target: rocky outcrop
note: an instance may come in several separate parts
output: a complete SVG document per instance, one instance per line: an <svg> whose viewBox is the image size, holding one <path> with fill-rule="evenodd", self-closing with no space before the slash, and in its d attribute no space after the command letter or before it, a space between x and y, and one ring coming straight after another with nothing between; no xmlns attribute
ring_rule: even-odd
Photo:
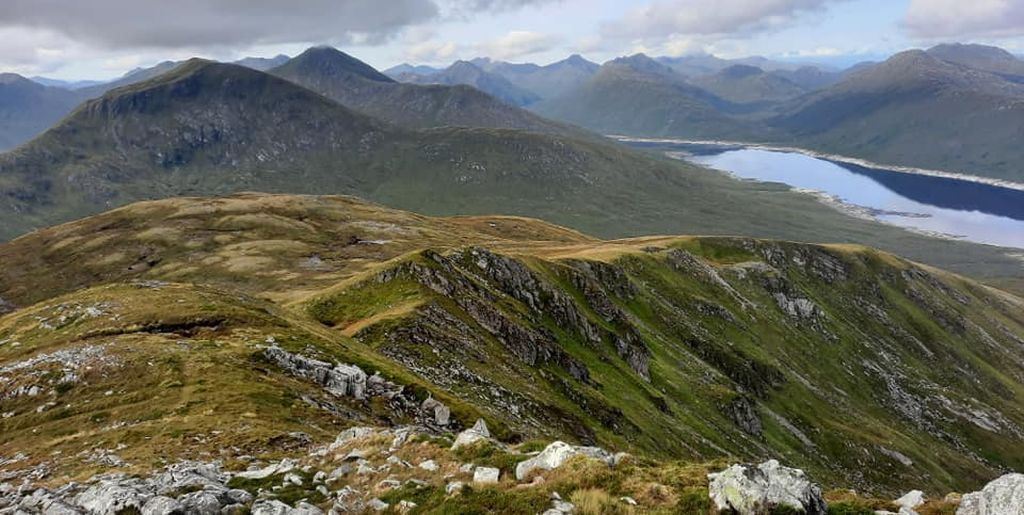
<svg viewBox="0 0 1024 515"><path fill-rule="evenodd" d="M987 484L981 491L967 494L963 496L956 515L988 515L1019 514L1024 513L1024 474L1015 473L1005 475Z"/></svg>
<svg viewBox="0 0 1024 515"><path fill-rule="evenodd" d="M285 370L290 374L320 384L326 390L332 394L341 397L352 397L359 400L367 398L367 383L368 375L357 366L342 364L332 364L288 352L275 345L264 349L264 356ZM392 396L401 391L401 388L383 393Z"/></svg>
<svg viewBox="0 0 1024 515"><path fill-rule="evenodd" d="M291 375L318 384L332 396L365 400L371 398L382 398L388 402L392 408L412 416L422 425L432 428L446 428L452 423L450 409L442 403L430 397L421 403L405 391L405 387L386 380L378 374L368 376L359 366L338 363L333 364L286 351L276 345L265 347L262 355Z"/></svg>
<svg viewBox="0 0 1024 515"><path fill-rule="evenodd" d="M745 433L756 436L761 436L763 429L762 421L758 415L756 401L746 396L740 396L725 404L722 408L723 413L740 427Z"/></svg>
<svg viewBox="0 0 1024 515"><path fill-rule="evenodd" d="M709 493L714 509L741 515L761 515L787 508L811 515L826 515L827 505L822 496L820 487L808 480L802 470L784 467L775 460L771 460L758 465L734 465L721 472L707 475L710 483Z"/></svg>
<svg viewBox="0 0 1024 515"><path fill-rule="evenodd" d="M231 476L223 471L218 463L179 462L147 478L133 477L119 474L98 476L85 484L70 483L57 489L23 487L15 490L5 491L0 487L0 513L41 513L57 515L116 515L126 513L140 513L144 515L207 514L233 513L244 508L254 500L252 494L243 490L229 488L227 484Z"/></svg>
<svg viewBox="0 0 1024 515"><path fill-rule="evenodd" d="M16 309L16 306L12 303L6 300L2 297L0 297L0 315L12 312Z"/></svg>
<svg viewBox="0 0 1024 515"><path fill-rule="evenodd" d="M533 472L539 470L552 470L561 466L570 459L577 456L584 456L604 462L611 466L614 462L614 457L606 451L597 447L587 447L573 446L560 441L556 441L547 446L544 450L535 456L518 464L515 471L516 479L521 481L529 476Z"/></svg>

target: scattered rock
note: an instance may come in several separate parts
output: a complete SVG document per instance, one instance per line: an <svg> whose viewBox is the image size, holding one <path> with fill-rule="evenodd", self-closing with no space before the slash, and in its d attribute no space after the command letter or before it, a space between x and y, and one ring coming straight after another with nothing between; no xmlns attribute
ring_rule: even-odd
<svg viewBox="0 0 1024 515"><path fill-rule="evenodd" d="M421 410L428 414L429 417L432 417L434 423L438 426L447 426L450 421L450 409L442 403L430 397L428 397L421 406Z"/></svg>
<svg viewBox="0 0 1024 515"><path fill-rule="evenodd" d="M483 484L490 483L498 483L500 476L500 469L489 467L477 467L474 473L473 479L474 483L479 483Z"/></svg>
<svg viewBox="0 0 1024 515"><path fill-rule="evenodd" d="M426 460L418 465L418 467L424 470L433 472L438 470L438 466L434 460Z"/></svg>
<svg viewBox="0 0 1024 515"><path fill-rule="evenodd" d="M383 501L378 498L372 498L367 504L368 508L372 510L380 512L386 510L391 506L389 504Z"/></svg>
<svg viewBox="0 0 1024 515"><path fill-rule="evenodd" d="M262 469L250 470L238 473L236 476L246 479L263 479L276 474L281 474L289 472L294 469L296 464L294 460L285 459L277 464L273 464L263 468Z"/></svg>
<svg viewBox="0 0 1024 515"><path fill-rule="evenodd" d="M460 481L454 481L448 483L445 488L446 494L449 495L453 495L461 491L464 487L464 483Z"/></svg>
<svg viewBox="0 0 1024 515"><path fill-rule="evenodd" d="M157 496L149 499L143 507L141 511L142 515L172 515L184 513L184 507L178 500L164 496Z"/></svg>
<svg viewBox="0 0 1024 515"><path fill-rule="evenodd" d="M1019 514L1024 513L1024 474L1016 473L1005 475L987 484L981 491L962 495L961 503L957 511L957 515L988 515Z"/></svg>
<svg viewBox="0 0 1024 515"><path fill-rule="evenodd" d="M532 470L552 470L559 467L574 456L581 455L604 462L611 466L614 461L614 457L602 449L595 447L575 447L560 441L555 441L549 445L540 453L536 456L518 464L515 472L517 480L524 480Z"/></svg>
<svg viewBox="0 0 1024 515"><path fill-rule="evenodd" d="M251 515L290 515L291 507L284 503L276 500L264 500L258 501L251 507Z"/></svg>
<svg viewBox="0 0 1024 515"><path fill-rule="evenodd" d="M707 475L710 482L709 493L715 509L722 511L731 511L741 515L753 515L784 507L801 510L808 515L824 515L827 511L827 505L822 496L820 487L808 480L802 470L784 467L775 460L770 460L757 466L747 465L734 465L721 472Z"/></svg>
<svg viewBox="0 0 1024 515"><path fill-rule="evenodd" d="M919 490L912 490L893 502L900 507L911 509L916 508L924 503L926 499L924 493Z"/></svg>
<svg viewBox="0 0 1024 515"><path fill-rule="evenodd" d="M463 446L469 445L482 440L489 440L491 437L488 427L484 419L478 419L473 427L459 433L456 438L451 448L453 450Z"/></svg>

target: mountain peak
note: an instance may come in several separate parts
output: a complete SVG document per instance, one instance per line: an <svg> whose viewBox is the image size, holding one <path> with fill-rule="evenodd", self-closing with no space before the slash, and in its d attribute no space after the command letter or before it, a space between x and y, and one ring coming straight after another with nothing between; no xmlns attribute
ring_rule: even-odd
<svg viewBox="0 0 1024 515"><path fill-rule="evenodd" d="M655 60L643 53L639 53L628 56L620 57L615 59L605 64L615 67L624 67L638 72L665 75L670 75L674 74L673 70L669 67Z"/></svg>
<svg viewBox="0 0 1024 515"><path fill-rule="evenodd" d="M944 61L979 70L1003 74L1024 75L1024 62L1009 52L999 47L976 44L951 43L938 45L926 50L929 55Z"/></svg>
<svg viewBox="0 0 1024 515"><path fill-rule="evenodd" d="M276 74L286 76L293 74L312 74L332 76L351 75L374 81L391 83L395 81L388 77L371 66L360 60L335 48L328 46L314 46L284 64L274 69Z"/></svg>
<svg viewBox="0 0 1024 515"><path fill-rule="evenodd" d="M28 83L32 83L34 82L18 74L12 73L0 73L0 84L6 85Z"/></svg>

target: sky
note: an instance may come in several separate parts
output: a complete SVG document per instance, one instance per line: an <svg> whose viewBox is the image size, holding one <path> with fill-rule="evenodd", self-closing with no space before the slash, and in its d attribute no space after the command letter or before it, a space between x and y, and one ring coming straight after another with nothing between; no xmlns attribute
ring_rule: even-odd
<svg viewBox="0 0 1024 515"><path fill-rule="evenodd" d="M954 41L993 44L1024 54L1024 0L321 0L9 0L0 0L0 71L70 80L115 78L134 68L197 56L225 61L250 56L296 55L311 45L333 45L382 70L400 63L440 65L481 56L516 62L551 63L576 53L597 62L638 52L675 56L707 52L727 59L753 55L843 67L865 60L879 60L898 51Z"/></svg>

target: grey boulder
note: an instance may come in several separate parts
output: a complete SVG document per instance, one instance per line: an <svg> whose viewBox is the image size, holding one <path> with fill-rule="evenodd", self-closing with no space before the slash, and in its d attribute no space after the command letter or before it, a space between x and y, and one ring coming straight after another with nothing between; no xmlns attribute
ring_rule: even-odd
<svg viewBox="0 0 1024 515"><path fill-rule="evenodd" d="M1020 514L1024 513L1024 474L1014 473L1005 475L989 483L980 491L964 495L956 515L989 515Z"/></svg>
<svg viewBox="0 0 1024 515"><path fill-rule="evenodd" d="M820 487L808 480L802 470L784 467L775 460L770 460L759 465L734 465L721 472L707 475L710 483L708 490L715 510L731 512L741 515L757 515L781 508L788 508L812 515L824 515L827 511L827 505L822 496Z"/></svg>

